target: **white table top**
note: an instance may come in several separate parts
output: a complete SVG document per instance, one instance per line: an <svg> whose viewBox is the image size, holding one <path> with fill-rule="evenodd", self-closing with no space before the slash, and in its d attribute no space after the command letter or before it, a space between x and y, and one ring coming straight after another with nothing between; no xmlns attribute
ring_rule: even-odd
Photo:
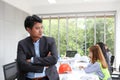
<svg viewBox="0 0 120 80"><path fill-rule="evenodd" d="M73 70L72 73L60 74L59 73L60 80L99 80L98 76L94 74L87 74L83 71L85 70Z"/></svg>
<svg viewBox="0 0 120 80"><path fill-rule="evenodd" d="M79 68L79 66L84 66L85 67L90 63L86 62L79 62L77 58L77 60L73 58L71 59L63 59L59 61L58 62L56 66L57 66L57 69L59 69L60 64L65 63L69 64L71 66L72 70L72 72L71 73L59 74L60 80L99 80L99 77L96 75L92 73L90 74L84 73L86 72L82 69L81 71Z"/></svg>

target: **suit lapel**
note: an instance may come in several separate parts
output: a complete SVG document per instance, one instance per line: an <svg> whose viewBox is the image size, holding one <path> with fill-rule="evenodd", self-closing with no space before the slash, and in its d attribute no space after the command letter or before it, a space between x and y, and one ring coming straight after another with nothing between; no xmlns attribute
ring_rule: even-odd
<svg viewBox="0 0 120 80"><path fill-rule="evenodd" d="M43 37L41 38L39 44L40 42L39 47L40 45L39 49L40 47L40 54L41 58L43 55L44 43Z"/></svg>
<svg viewBox="0 0 120 80"><path fill-rule="evenodd" d="M47 41L45 36L43 36L40 40L40 55L41 57L45 57L47 54L46 55L47 49Z"/></svg>
<svg viewBox="0 0 120 80"><path fill-rule="evenodd" d="M33 56L35 56L35 51L33 42L31 38L31 36L29 40L30 49L32 53Z"/></svg>
<svg viewBox="0 0 120 80"><path fill-rule="evenodd" d="M33 43L31 47L32 55L35 56L35 51Z"/></svg>

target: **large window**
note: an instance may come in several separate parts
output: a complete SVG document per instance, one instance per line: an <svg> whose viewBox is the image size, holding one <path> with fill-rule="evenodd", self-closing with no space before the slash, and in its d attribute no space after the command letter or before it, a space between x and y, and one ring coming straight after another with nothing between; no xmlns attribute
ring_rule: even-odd
<svg viewBox="0 0 120 80"><path fill-rule="evenodd" d="M82 55L87 55L88 53L88 48L93 45L97 43L98 42L102 42L108 45L109 48L114 55L114 43L115 21L115 12L105 12L103 13L88 13L67 15L51 16L42 16L43 20L44 30L44 34L48 36L54 37L56 41L57 46L59 54L62 56L65 56L66 52L66 50L76 50Z"/></svg>

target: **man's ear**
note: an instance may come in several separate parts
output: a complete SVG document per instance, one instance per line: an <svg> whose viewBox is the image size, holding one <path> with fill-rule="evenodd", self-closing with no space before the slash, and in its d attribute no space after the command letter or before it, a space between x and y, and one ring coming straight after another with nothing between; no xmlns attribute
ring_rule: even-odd
<svg viewBox="0 0 120 80"><path fill-rule="evenodd" d="M30 34L31 30L30 28L26 28L26 32L27 30Z"/></svg>

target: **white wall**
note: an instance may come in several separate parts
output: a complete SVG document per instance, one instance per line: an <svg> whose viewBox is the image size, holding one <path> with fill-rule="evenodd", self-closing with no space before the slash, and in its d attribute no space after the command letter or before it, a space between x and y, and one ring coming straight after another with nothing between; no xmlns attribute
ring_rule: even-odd
<svg viewBox="0 0 120 80"><path fill-rule="evenodd" d="M17 48L17 44L19 40L25 37L27 33L24 28L24 20L25 18L28 14L16 8L1 1L0 2L0 80L4 80L3 71L2 67L3 65L11 62L15 60L16 58L16 54L17 54L16 52Z"/></svg>
<svg viewBox="0 0 120 80"><path fill-rule="evenodd" d="M116 34L115 38L116 36L115 47L115 51L116 51L115 53L116 57L115 55L116 59L116 67L118 68L119 65L120 67L120 9L117 10L116 21Z"/></svg>

